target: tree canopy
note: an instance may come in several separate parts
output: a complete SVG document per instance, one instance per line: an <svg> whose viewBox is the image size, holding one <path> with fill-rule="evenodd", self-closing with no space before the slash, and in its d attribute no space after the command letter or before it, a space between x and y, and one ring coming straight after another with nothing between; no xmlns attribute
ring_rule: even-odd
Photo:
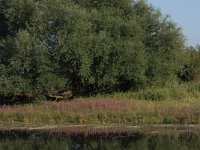
<svg viewBox="0 0 200 150"><path fill-rule="evenodd" d="M94 93L132 90L140 88L145 85L158 84L162 84L169 80L179 78L178 74L184 65L184 57L185 51L184 38L180 28L167 16L163 15L160 11L142 0L49 0L0 0L0 95L7 96L24 95L28 93L35 95L41 94L43 95L70 90L77 94L81 94L85 95Z"/></svg>

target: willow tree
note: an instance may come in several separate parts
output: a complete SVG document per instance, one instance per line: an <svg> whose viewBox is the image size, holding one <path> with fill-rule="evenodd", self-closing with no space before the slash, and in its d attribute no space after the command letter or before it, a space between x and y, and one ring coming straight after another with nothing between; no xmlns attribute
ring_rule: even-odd
<svg viewBox="0 0 200 150"><path fill-rule="evenodd" d="M168 16L163 15L159 9L157 9L151 5L148 5L145 1L141 0L142 1L136 1L133 6L137 17L140 24L145 32L144 37L145 35L145 41L144 41L146 52L148 56L147 60L148 62L148 66L146 71L146 75L150 84L160 84L172 79L176 79L177 73L182 66L184 61L184 52L185 46L184 42L185 42L182 32L181 28L176 25Z"/></svg>
<svg viewBox="0 0 200 150"><path fill-rule="evenodd" d="M148 4L144 1L118 0L45 0L15 0L11 1L0 0L1 7L0 14L2 22L0 24L5 30L0 30L1 35L0 50L0 72L1 84L0 93L4 95L7 91L10 95L30 93L39 94L50 94L55 92L60 93L64 91L71 90L77 94L88 94L102 92L108 92L135 89L147 84L161 83L174 78L181 65L182 53L184 42L181 30L168 17L163 16L161 12Z"/></svg>
<svg viewBox="0 0 200 150"><path fill-rule="evenodd" d="M92 1L85 2L83 1L61 1L44 1L39 4L43 12L38 15L35 22L37 27L33 32L38 33L42 41L48 50L51 56L51 61L54 67L54 71L68 80L69 87L70 87L77 92L85 93L89 92L108 91L112 91L121 88L123 89L132 87L143 82L144 78L146 59L143 43L143 31L133 15L127 15L127 6L131 9L131 2L127 1L124 7L117 1L97 1L98 6Z"/></svg>

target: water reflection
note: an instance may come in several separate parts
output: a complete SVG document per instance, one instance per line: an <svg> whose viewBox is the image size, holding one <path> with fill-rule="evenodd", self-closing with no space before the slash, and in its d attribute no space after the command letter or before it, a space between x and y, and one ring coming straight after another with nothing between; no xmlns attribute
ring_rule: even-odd
<svg viewBox="0 0 200 150"><path fill-rule="evenodd" d="M178 136L157 135L145 136L137 135L129 137L125 137L103 136L98 136L85 138L82 136L65 136L60 137L56 136L47 136L35 134L27 137L7 136L1 136L0 141L0 150L200 150L200 138L189 136L190 137Z"/></svg>

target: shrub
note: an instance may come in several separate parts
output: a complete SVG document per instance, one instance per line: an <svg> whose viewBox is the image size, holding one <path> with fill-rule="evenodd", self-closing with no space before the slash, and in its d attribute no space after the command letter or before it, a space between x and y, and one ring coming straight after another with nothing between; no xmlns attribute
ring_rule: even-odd
<svg viewBox="0 0 200 150"><path fill-rule="evenodd" d="M171 98L171 94L169 89L167 88L155 88L151 87L153 88L149 88L139 91L137 94L137 95L139 99L148 100L166 100Z"/></svg>

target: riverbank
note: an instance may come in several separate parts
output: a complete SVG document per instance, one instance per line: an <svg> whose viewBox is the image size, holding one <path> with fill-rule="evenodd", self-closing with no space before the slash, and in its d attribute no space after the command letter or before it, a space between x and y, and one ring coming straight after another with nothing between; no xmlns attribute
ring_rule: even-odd
<svg viewBox="0 0 200 150"><path fill-rule="evenodd" d="M42 149L55 150L59 150L64 148L69 149L75 149L76 146L84 150L101 149L110 150L114 149L127 150L137 149L137 150L154 148L157 149L167 149L174 150L181 149L188 150L195 149L199 149L200 133L200 126L192 125L150 125L136 126L112 125L108 126L100 125L73 125L61 126L57 125L51 126L30 127L30 125L26 125L23 127L19 127L16 129L0 130L0 149L19 149L30 150L38 148Z"/></svg>
<svg viewBox="0 0 200 150"><path fill-rule="evenodd" d="M194 135L200 135L200 125L175 125L171 124L159 125L141 125L137 126L131 125L117 125L119 124L101 125L94 124L86 125L71 125L67 124L59 125L50 125L46 126L42 125L35 125L20 123L14 123L16 124L8 123L1 123L0 128L0 135L8 135L8 136L17 134L15 135L19 136L22 135L27 136L36 134L43 135L59 135L57 136L63 135L70 136L68 135L76 136L80 136L80 135L85 137L94 136L125 136L146 135L169 135L176 136L187 134Z"/></svg>
<svg viewBox="0 0 200 150"><path fill-rule="evenodd" d="M53 125L57 124L59 125L66 124L77 125L100 124L107 125L114 124L123 125L127 125L162 124L180 124L189 125L187 124L200 125L200 104L198 99L175 100L155 101L136 100L130 99L121 98L111 99L90 99L86 98L65 102L44 102L22 105L15 105L11 106L7 105L0 106L0 122L13 123L11 124L20 123L36 125Z"/></svg>

